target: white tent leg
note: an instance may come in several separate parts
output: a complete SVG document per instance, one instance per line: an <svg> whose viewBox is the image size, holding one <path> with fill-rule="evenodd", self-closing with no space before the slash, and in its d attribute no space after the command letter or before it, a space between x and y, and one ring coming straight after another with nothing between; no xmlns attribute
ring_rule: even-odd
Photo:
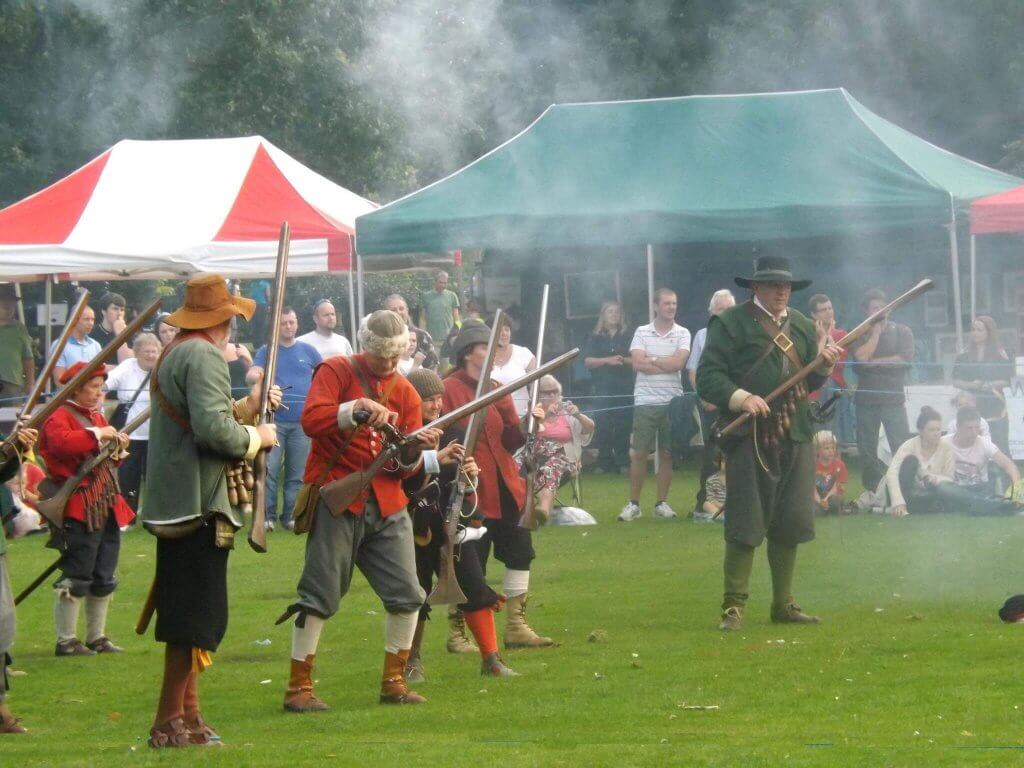
<svg viewBox="0 0 1024 768"><path fill-rule="evenodd" d="M954 317L957 345L958 350L963 350L963 345L962 301L959 268L959 258L957 240L957 229L955 212L951 211L951 221L949 226L953 298L954 302Z"/></svg>
<svg viewBox="0 0 1024 768"><path fill-rule="evenodd" d="M646 246L647 275L649 321L653 322L655 317L654 304L655 283L654 270L654 256L653 245L649 243ZM656 477L660 467L660 459L661 447L657 442L657 437L656 442L654 458L654 470Z"/></svg>
<svg viewBox="0 0 1024 768"><path fill-rule="evenodd" d="M366 313L365 310L364 277L363 261L361 255L357 253L356 256L357 280L357 323L361 322Z"/></svg>
<svg viewBox="0 0 1024 768"><path fill-rule="evenodd" d="M972 234L970 240L970 311L971 323L977 316L977 312L976 301L977 297L976 284L976 237Z"/></svg>
<svg viewBox="0 0 1024 768"><path fill-rule="evenodd" d="M355 304L354 271L353 266L350 262L348 273L348 293L349 315L349 331L348 335L353 349L357 350L357 310Z"/></svg>
<svg viewBox="0 0 1024 768"><path fill-rule="evenodd" d="M49 357L52 341L52 328L51 324L52 310L52 295L53 279L52 275L47 275L45 282L45 294L46 312L43 355L44 360ZM45 383L45 390L48 394L51 390L52 380Z"/></svg>

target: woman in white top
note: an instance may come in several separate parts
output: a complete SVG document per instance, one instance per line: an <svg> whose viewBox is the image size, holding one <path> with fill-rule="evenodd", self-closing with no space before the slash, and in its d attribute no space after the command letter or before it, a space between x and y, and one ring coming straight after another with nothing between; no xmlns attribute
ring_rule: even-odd
<svg viewBox="0 0 1024 768"><path fill-rule="evenodd" d="M119 403L129 407L126 422L131 422L146 408L150 406L150 375L159 357L162 347L157 337L150 333L141 333L135 337L132 347L135 356L122 362L108 375L106 383L108 391L116 391ZM118 469L118 478L122 495L134 511L138 512L139 490L146 471L149 424L148 419L130 435L129 455Z"/></svg>
<svg viewBox="0 0 1024 768"><path fill-rule="evenodd" d="M896 516L941 511L937 490L940 484L953 482L954 454L948 443L942 440L942 417L936 410L924 405L917 420L918 435L909 439L899 447L888 469L885 479L892 507L892 513Z"/></svg>
<svg viewBox="0 0 1024 768"><path fill-rule="evenodd" d="M498 346L494 357L491 378L503 385L516 379L537 368L537 361L533 353L529 349L511 343L511 329L507 316L503 314L497 341ZM512 393L512 397L518 414L521 418L525 417L529 406L529 392L526 386Z"/></svg>

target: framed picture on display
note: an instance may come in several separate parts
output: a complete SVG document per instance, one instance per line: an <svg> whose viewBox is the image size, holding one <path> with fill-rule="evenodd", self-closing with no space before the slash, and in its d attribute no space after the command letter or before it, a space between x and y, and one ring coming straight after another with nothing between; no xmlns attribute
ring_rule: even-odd
<svg viewBox="0 0 1024 768"><path fill-rule="evenodd" d="M1019 299L1024 293L1024 272L1006 272L1001 275L1001 280L1003 288L1003 309L1007 312L1024 312L1024 304L1019 303Z"/></svg>

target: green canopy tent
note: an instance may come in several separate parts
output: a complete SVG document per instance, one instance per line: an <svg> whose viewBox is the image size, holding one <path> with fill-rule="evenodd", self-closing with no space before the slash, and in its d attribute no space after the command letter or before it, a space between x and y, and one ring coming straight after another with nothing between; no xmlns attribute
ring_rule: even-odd
<svg viewBox="0 0 1024 768"><path fill-rule="evenodd" d="M648 245L648 264L652 264L652 244L765 240L825 236L861 229L949 227L958 332L960 321L959 261L956 244L956 223L973 199L1020 185L1022 181L943 150L874 114L841 89L802 92L688 97L635 101L553 105L519 135L450 176L357 219L357 245L360 256L473 248L534 249L547 247Z"/></svg>

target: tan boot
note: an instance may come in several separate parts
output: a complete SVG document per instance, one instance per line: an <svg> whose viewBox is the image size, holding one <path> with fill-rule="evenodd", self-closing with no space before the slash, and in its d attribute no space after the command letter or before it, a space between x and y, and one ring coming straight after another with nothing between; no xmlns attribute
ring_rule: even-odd
<svg viewBox="0 0 1024 768"><path fill-rule="evenodd" d="M467 636L462 612L450 605L448 615L449 634L446 645L448 653L462 654L464 653L479 654L479 649L476 643Z"/></svg>
<svg viewBox="0 0 1024 768"><path fill-rule="evenodd" d="M24 734L28 732L26 728L21 725L19 720L12 714L8 706L5 703L0 705L0 734Z"/></svg>
<svg viewBox="0 0 1024 768"><path fill-rule="evenodd" d="M313 691L312 672L315 655L310 653L303 662L291 658L291 666L289 683L284 700L284 709L291 712L300 713L323 711L331 708L316 696Z"/></svg>
<svg viewBox="0 0 1024 768"><path fill-rule="evenodd" d="M398 653L386 653L385 658L379 702L387 704L415 704L427 702L425 698L407 687L404 677L404 672L408 659L409 651L405 650Z"/></svg>
<svg viewBox="0 0 1024 768"><path fill-rule="evenodd" d="M525 616L527 601L527 593L508 598L506 605L507 609L504 642L505 648L533 648L553 646L557 644L551 638L540 636L533 630L527 622Z"/></svg>
<svg viewBox="0 0 1024 768"><path fill-rule="evenodd" d="M490 654L482 660L481 669L481 675L489 677L510 677L519 676L517 672L508 667L498 653L496 652Z"/></svg>
<svg viewBox="0 0 1024 768"><path fill-rule="evenodd" d="M742 628L743 620L743 609L739 606L730 606L723 611L721 623L719 625L719 629L723 631L737 631Z"/></svg>

